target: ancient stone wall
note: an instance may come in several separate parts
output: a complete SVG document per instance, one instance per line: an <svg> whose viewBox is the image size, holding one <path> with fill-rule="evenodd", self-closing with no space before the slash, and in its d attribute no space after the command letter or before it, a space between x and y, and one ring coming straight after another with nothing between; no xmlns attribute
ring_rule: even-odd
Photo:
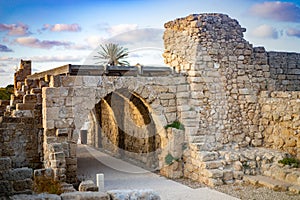
<svg viewBox="0 0 300 200"><path fill-rule="evenodd" d="M41 163L40 156L41 148L39 139L41 132L37 127L36 129L34 118L30 117L0 117L0 144L1 142L0 151L0 157L9 157L11 161L12 168L29 167L34 168L41 167Z"/></svg>
<svg viewBox="0 0 300 200"><path fill-rule="evenodd" d="M254 47L242 37L246 29L242 28L237 21L223 14L214 14L206 14L192 15L166 23L164 37L165 51L164 56L166 65L174 66L176 70L186 74L188 84L177 89L183 93L184 107L177 107L177 115L186 128L185 132L188 144L183 156L184 162L184 176L211 185L230 183L241 180L244 174L258 174L270 167L267 163L276 163L282 155L274 151L270 157L263 150L255 152L248 148L263 146L264 142L265 126L274 123L267 113L262 112L264 100L259 103L259 96L262 91L273 91L283 84L282 90L289 90L296 89L298 78L298 54L268 52L262 47ZM283 99L278 99L276 104L271 100L265 102L282 108ZM285 139L288 144L296 139L289 134ZM272 138L277 134L271 133L265 137ZM286 100L297 101L298 97L294 97ZM298 132L300 128L294 127L293 133ZM293 111L281 116L294 115ZM257 162L256 157L264 160ZM289 123L296 124L290 118ZM291 102L289 109L294 109ZM268 147L279 149L269 144ZM285 126L280 122L276 122L281 126ZM295 151L295 143L292 147Z"/></svg>
<svg viewBox="0 0 300 200"><path fill-rule="evenodd" d="M20 66L18 71L14 74L14 87L15 91L21 91L25 84L25 79L26 79L28 75L31 75L31 62L30 60L26 61L25 60L21 60Z"/></svg>
<svg viewBox="0 0 300 200"><path fill-rule="evenodd" d="M264 88L270 74L266 54L264 48L254 48L243 37L243 32L246 30L240 26L237 21L230 18L226 15L220 14L201 14L199 15L191 15L187 17L166 23L165 26L166 30L164 35L165 47L165 51L164 55L166 63L172 66L176 66L177 70L186 72L188 76L189 90L189 99L185 105L189 107L187 111L181 112L181 119L188 129L188 134L198 136L199 144L203 150L221 149L226 144L236 144L241 147L251 145L258 146L262 146L262 137L257 135L258 129L258 118L254 116L258 115L257 95L260 90ZM191 123L185 119L194 118L199 124Z"/></svg>
<svg viewBox="0 0 300 200"><path fill-rule="evenodd" d="M45 167L49 167L54 168L61 180L66 180L70 183L76 176L76 155L71 153L76 146L77 139L80 131L86 122L90 113L99 102L104 109L101 110L104 119L99 121L104 126L101 134L103 148L106 142L111 141L115 143L119 142L120 136L119 132L121 127L126 132L133 134L131 131L139 129L135 128L142 123L146 125L145 111L145 107L142 109L137 100L132 100L119 90L124 88L131 93L138 95L141 100L151 108L151 112L147 110L151 115L151 124L147 122L146 135L152 128L152 121L155 125L155 133L159 142L159 153L167 146L169 141L166 135L165 125L171 123L177 119L177 113L175 108L176 91L177 85L185 84L185 77L132 77L128 76L124 77L78 76L62 76L57 79L55 84L61 87L53 87L43 88L43 116L44 138L44 155ZM139 141L129 136L124 136L124 154L129 157L135 156L138 160L142 160L145 164L154 160L147 160L141 151L141 155L131 155L130 151L139 151L146 148L149 151L156 148L157 143L152 141L150 136L147 142L143 138ZM105 97L113 92L126 97L122 109L119 109L117 101L112 102L117 105L109 105ZM73 160L72 164L68 165L67 159ZM160 159L160 165L165 165L164 160ZM116 151L115 147L110 147L108 150ZM111 124L107 119L111 119L115 123ZM62 155L57 158L53 156L57 154ZM117 110L123 112L118 114ZM117 118L123 116L122 120ZM115 133L118 128L118 135ZM102 133L108 131L106 135ZM154 162L158 162L157 158ZM121 146L118 143L117 147ZM154 152L155 156L158 153ZM124 118L126 123L124 125ZM138 149L133 149L138 147L140 145Z"/></svg>
<svg viewBox="0 0 300 200"><path fill-rule="evenodd" d="M75 66L69 65L30 76L31 62L22 60L20 69L15 75L15 94L11 97L10 107L5 113L0 124L1 140L4 145L1 149L1 156L9 157L12 167L21 167L33 164L42 156L44 167L53 169L55 179L75 183L77 173L76 145L80 133L86 124L90 124L87 139L89 145L106 149L115 155L120 154L139 160L148 166L158 165L164 175L171 177L183 176L211 185L239 182L245 175L268 174L275 168L271 166L287 154L276 150L284 150L299 158L299 93L292 90L299 91L299 67L300 53L266 52L263 47L253 47L242 35L246 30L239 25L238 21L223 14L201 14L189 16L166 23L164 36L165 50L164 55L165 63L175 68L176 74L172 69L147 67L139 69L132 67L125 68L113 66L107 69L97 66ZM178 121L184 125L184 131L171 128L165 129L166 125ZM32 145L37 149L30 149L27 144L32 140L36 141ZM24 155L25 159L20 159L17 155ZM153 152L153 160L148 156ZM26 141L23 147L19 142ZM13 183L4 182L7 186ZM22 148L26 148L24 152L20 152ZM255 147L268 147L266 149Z"/></svg>
<svg viewBox="0 0 300 200"><path fill-rule="evenodd" d="M275 79L275 90L280 91L299 91L300 89L300 55L299 53L277 52L269 52L267 53L268 57L268 63L270 67L270 72L271 76L270 76L274 81Z"/></svg>
<svg viewBox="0 0 300 200"><path fill-rule="evenodd" d="M33 175L33 171L32 169L27 167L17 168L14 167L11 158L1 156L0 161L0 197L4 196L6 197L10 195L19 194L31 194L32 192L33 180L32 182Z"/></svg>
<svg viewBox="0 0 300 200"><path fill-rule="evenodd" d="M259 102L261 105L261 110L260 129L264 137L264 146L268 148L283 150L290 153L292 155L300 158L300 99L300 92L287 92L277 91L272 93L264 92L260 95Z"/></svg>
<svg viewBox="0 0 300 200"><path fill-rule="evenodd" d="M118 126L115 120L114 114L111 108L108 103L104 100L101 100L100 103L101 105L97 109L98 112L100 112L99 115L101 118L100 122L101 130L101 143L104 150L106 150L114 155L118 155L119 151L118 144Z"/></svg>

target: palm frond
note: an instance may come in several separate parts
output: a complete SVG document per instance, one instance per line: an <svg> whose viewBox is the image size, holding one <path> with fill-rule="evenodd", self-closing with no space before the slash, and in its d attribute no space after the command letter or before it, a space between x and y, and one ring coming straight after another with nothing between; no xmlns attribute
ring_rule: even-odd
<svg viewBox="0 0 300 200"><path fill-rule="evenodd" d="M96 59L104 60L99 62L105 62L109 65L116 65L114 66L120 65L124 66L129 65L129 62L122 59L126 59L128 56L128 49L113 43L108 43L110 44L100 45L100 51L97 52L98 55L93 57Z"/></svg>

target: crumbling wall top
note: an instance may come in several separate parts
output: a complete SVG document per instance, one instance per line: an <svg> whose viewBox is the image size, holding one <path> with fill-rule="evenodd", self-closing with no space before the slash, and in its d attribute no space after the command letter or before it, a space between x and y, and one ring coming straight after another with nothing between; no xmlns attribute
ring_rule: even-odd
<svg viewBox="0 0 300 200"><path fill-rule="evenodd" d="M207 38L218 39L222 39L229 40L237 37L235 36L243 37L243 33L247 30L244 28L242 28L238 21L229 17L229 16L225 14L215 13L206 13L202 14L193 14L183 18L179 18L175 20L165 23L164 26L167 29L172 29L178 31L188 31L189 35L194 36L203 36L203 34L207 36L210 35L212 36ZM232 32L233 29L236 32Z"/></svg>

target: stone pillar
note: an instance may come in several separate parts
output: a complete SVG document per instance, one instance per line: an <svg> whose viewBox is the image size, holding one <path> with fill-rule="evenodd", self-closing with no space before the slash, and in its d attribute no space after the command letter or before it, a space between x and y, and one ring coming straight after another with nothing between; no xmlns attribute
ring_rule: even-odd
<svg viewBox="0 0 300 200"><path fill-rule="evenodd" d="M66 181L72 183L76 181L77 171L76 144L73 137L74 125L73 107L72 100L70 104L70 99L72 99L70 88L63 87L57 88L48 88L44 87L42 90L43 106L43 117L44 139L44 168L52 168L54 172L54 178L61 181Z"/></svg>
<svg viewBox="0 0 300 200"><path fill-rule="evenodd" d="M20 90L21 90L22 86L23 85L24 85L25 80L28 75L31 75L31 62L30 60L26 61L25 60L21 60L20 67L18 71L14 74L14 87L15 91Z"/></svg>

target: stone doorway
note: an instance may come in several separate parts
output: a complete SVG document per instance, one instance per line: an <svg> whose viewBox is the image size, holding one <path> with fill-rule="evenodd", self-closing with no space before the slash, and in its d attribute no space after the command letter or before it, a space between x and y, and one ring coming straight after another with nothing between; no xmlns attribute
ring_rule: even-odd
<svg viewBox="0 0 300 200"><path fill-rule="evenodd" d="M151 107L138 94L130 92L126 89L120 89L108 94L97 103L89 115L88 138L88 144L102 149L115 156L120 157L123 159L133 161L146 167L152 169L158 168L158 155L160 151L160 138L154 121L151 115Z"/></svg>

